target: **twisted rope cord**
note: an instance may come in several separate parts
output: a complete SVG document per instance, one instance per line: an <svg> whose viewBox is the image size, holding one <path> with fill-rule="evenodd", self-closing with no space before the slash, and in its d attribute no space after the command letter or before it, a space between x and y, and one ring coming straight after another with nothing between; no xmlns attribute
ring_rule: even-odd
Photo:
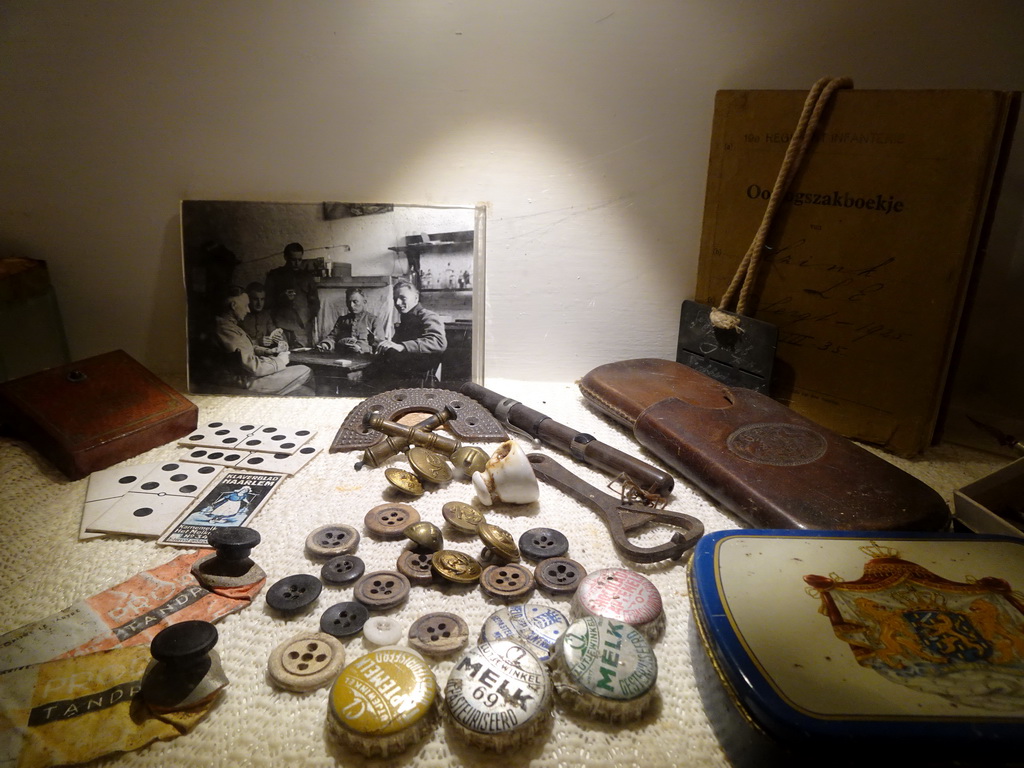
<svg viewBox="0 0 1024 768"><path fill-rule="evenodd" d="M739 315L745 314L768 232L777 209L802 163L818 125L822 114L835 90L853 87L851 78L822 77L812 86L805 101L802 111L792 135L760 225L749 248L740 263L718 307L712 309L711 320L715 326L724 329L739 328ZM729 314L728 309L732 304L739 291L735 314Z"/></svg>

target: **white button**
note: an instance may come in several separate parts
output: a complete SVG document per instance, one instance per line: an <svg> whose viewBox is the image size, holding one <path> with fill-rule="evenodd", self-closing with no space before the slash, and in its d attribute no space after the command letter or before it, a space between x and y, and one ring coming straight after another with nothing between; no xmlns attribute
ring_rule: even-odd
<svg viewBox="0 0 1024 768"><path fill-rule="evenodd" d="M363 627L364 638L370 643L377 646L395 645L403 635L403 628L397 621L389 617L371 617Z"/></svg>

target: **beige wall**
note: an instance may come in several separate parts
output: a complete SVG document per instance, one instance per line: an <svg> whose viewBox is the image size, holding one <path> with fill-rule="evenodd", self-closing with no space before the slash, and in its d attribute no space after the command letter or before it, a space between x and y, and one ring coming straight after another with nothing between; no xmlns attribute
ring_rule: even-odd
<svg viewBox="0 0 1024 768"><path fill-rule="evenodd" d="M73 356L82 357L120 347L162 373L184 370L184 318L178 212L180 199L319 200L487 205L486 372L488 376L571 380L603 362L637 356L673 357L680 302L693 294L714 91L723 88L806 88L821 75L847 74L862 88L1024 88L1024 10L1020 2L837 1L793 2L638 0L269 1L5 0L0 18L0 252L48 260L63 310ZM1023 343L996 367L991 358L1022 326L1024 153L1014 155L982 285L983 302L1002 310L974 315L966 380L986 386L1014 409L1024 380ZM986 340L993 329L1001 334L998 350Z"/></svg>

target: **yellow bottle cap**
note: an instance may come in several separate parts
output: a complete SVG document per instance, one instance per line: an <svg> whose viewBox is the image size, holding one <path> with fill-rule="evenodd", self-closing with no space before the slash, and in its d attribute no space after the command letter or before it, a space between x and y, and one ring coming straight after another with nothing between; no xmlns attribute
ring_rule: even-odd
<svg viewBox="0 0 1024 768"><path fill-rule="evenodd" d="M371 737L385 740L385 752L398 751L423 734L416 726L434 714L437 685L432 671L423 659L411 651L392 648L382 648L360 657L345 668L332 687L329 700L330 721L340 727L342 739L346 733L356 738L358 747L368 746L360 737ZM410 738L393 739L404 734Z"/></svg>

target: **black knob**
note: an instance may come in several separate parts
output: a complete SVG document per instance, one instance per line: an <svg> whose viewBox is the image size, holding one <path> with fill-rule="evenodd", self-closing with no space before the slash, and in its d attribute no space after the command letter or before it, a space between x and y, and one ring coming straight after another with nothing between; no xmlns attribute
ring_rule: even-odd
<svg viewBox="0 0 1024 768"><path fill-rule="evenodd" d="M171 625L157 634L151 645L151 653L156 661L177 667L190 667L206 659L218 641L218 632L214 625L206 621L192 620Z"/></svg>
<svg viewBox="0 0 1024 768"><path fill-rule="evenodd" d="M217 527L208 535L208 544L216 550L218 558L231 561L240 561L248 558L253 548L261 542L261 536L255 529L238 526L233 527Z"/></svg>

